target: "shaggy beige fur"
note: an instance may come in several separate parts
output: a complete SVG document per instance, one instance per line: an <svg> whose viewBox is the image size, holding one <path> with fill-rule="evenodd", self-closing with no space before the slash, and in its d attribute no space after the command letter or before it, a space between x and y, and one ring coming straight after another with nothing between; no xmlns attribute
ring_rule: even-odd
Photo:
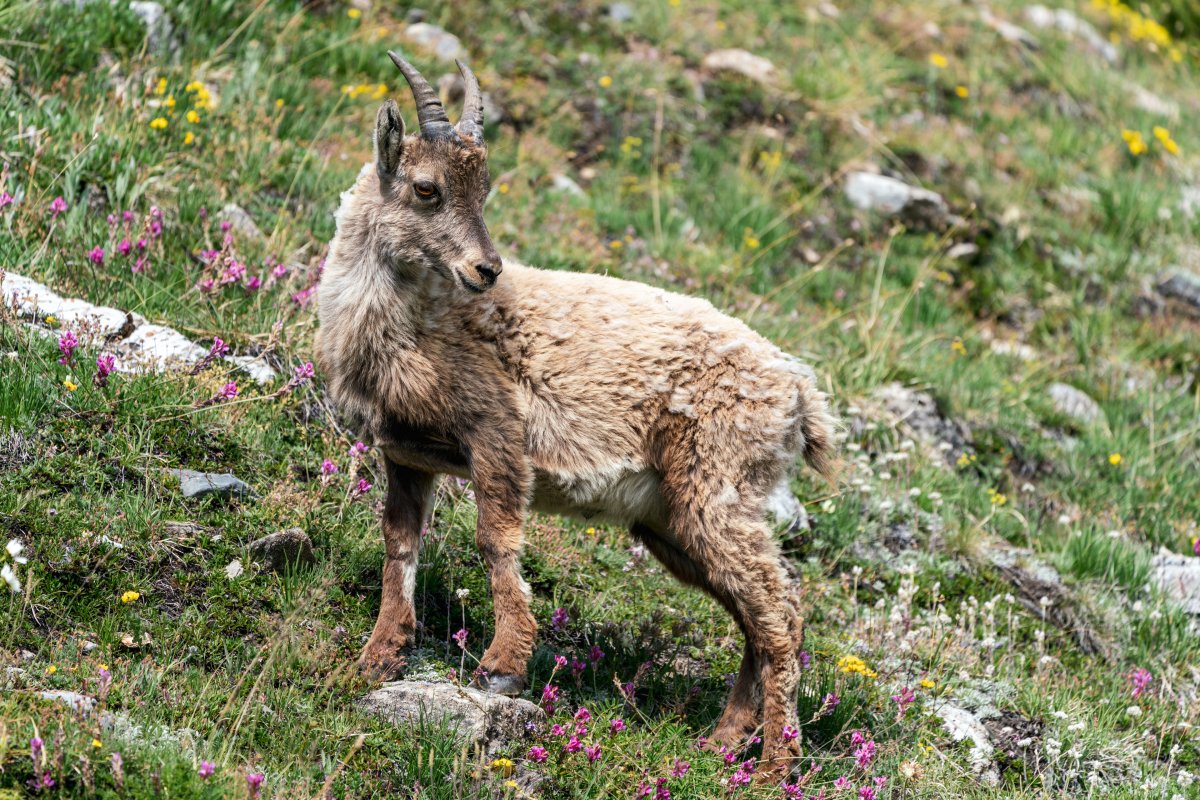
<svg viewBox="0 0 1200 800"><path fill-rule="evenodd" d="M486 153L477 141L404 136L399 115L385 105L377 122L377 141L387 149L344 196L319 293L320 325L318 357L336 403L387 456L389 485L383 524L386 547L382 608L361 660L365 668L387 674L414 633L413 587L418 543L435 475L450 474L472 479L479 507L477 541L489 570L496 612L496 637L483 655L481 685L505 693L520 692L537 633L519 563L524 517L530 508L625 524L677 577L710 593L733 615L747 638L744 663L714 739L734 745L756 729L762 711L765 759L778 767L799 754L799 742L782 740L784 725L796 725L795 696L802 629L763 510L764 499L800 457L826 473L832 456L832 420L810 369L705 301L610 277L541 270L496 258L481 217L487 189ZM439 191L437 209L412 194L433 182Z"/></svg>

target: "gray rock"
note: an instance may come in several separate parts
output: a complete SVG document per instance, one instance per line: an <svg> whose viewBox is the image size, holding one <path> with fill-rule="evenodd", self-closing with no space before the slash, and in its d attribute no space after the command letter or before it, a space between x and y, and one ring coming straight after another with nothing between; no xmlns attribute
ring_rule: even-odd
<svg viewBox="0 0 1200 800"><path fill-rule="evenodd" d="M447 104L457 106L462 102L465 92L465 82L460 74L454 72L441 75L437 80L437 90ZM505 119L505 111L499 104L493 94L487 91L481 91L484 119L486 123L495 123Z"/></svg>
<svg viewBox="0 0 1200 800"><path fill-rule="evenodd" d="M1037 49L1038 45L1037 39L1027 31L1019 26L992 14L985 6L980 13L981 20L995 31L1006 41L1032 49Z"/></svg>
<svg viewBox="0 0 1200 800"><path fill-rule="evenodd" d="M208 351L173 329L162 325L147 324L138 327L127 337L115 345L116 370L123 373L160 372L192 365L204 357Z"/></svg>
<svg viewBox="0 0 1200 800"><path fill-rule="evenodd" d="M230 473L208 473L185 469L172 469L167 471L179 479L181 492L185 498L201 498L213 495L228 497L233 495L246 496L254 494L250 486Z"/></svg>
<svg viewBox="0 0 1200 800"><path fill-rule="evenodd" d="M264 234L247 211L235 203L228 203L222 209L218 217L222 221L229 222L232 231L246 238L260 240L265 238Z"/></svg>
<svg viewBox="0 0 1200 800"><path fill-rule="evenodd" d="M944 451L944 460L952 465L960 455L973 449L973 438L970 428L961 421L949 419L941 413L935 400L930 394L912 389L893 382L878 389L874 394L894 420L895 425L902 428L927 447Z"/></svg>
<svg viewBox="0 0 1200 800"><path fill-rule="evenodd" d="M453 63L455 59L466 59L467 52L458 37L438 26L423 22L418 22L409 26L405 29L404 36L411 42L429 51L440 60Z"/></svg>
<svg viewBox="0 0 1200 800"><path fill-rule="evenodd" d="M630 4L623 2L616 2L609 5L608 10L608 14L609 18L618 23L623 23L631 21L634 16L634 12L633 8Z"/></svg>
<svg viewBox="0 0 1200 800"><path fill-rule="evenodd" d="M89 640L84 640L81 645L81 649L84 654L89 654L100 648L98 644Z"/></svg>
<svg viewBox="0 0 1200 800"><path fill-rule="evenodd" d="M791 491L786 480L778 484L767 497L765 503L765 509L767 513L774 521L777 528L788 531L805 530L809 529L809 519L805 507Z"/></svg>
<svg viewBox="0 0 1200 800"><path fill-rule="evenodd" d="M1165 594L1175 600L1190 614L1200 615L1200 558L1192 556L1184 556L1164 551L1154 556L1151 563L1154 581Z"/></svg>
<svg viewBox="0 0 1200 800"><path fill-rule="evenodd" d="M1050 385L1047 390L1050 398L1056 409L1061 413L1084 425L1090 425L1105 419L1103 411L1097 402L1083 391L1064 383L1056 382Z"/></svg>
<svg viewBox="0 0 1200 800"><path fill-rule="evenodd" d="M1036 27L1044 29L1054 29L1083 42L1089 49L1098 54L1111 63L1116 63L1119 54L1116 47L1099 33L1094 26L1067 9L1051 9L1041 5L1026 6L1024 14L1027 21Z"/></svg>
<svg viewBox="0 0 1200 800"><path fill-rule="evenodd" d="M1178 302L1195 312L1200 313L1200 274L1178 268L1161 276L1157 285L1157 291L1165 297Z"/></svg>
<svg viewBox="0 0 1200 800"><path fill-rule="evenodd" d="M233 580L244 574L244 568L240 560L235 559L226 566L224 570L226 576L229 580Z"/></svg>
<svg viewBox="0 0 1200 800"><path fill-rule="evenodd" d="M69 707L74 712L85 715L93 712L97 704L95 699L77 692L62 690L39 691L39 696L44 699L60 702Z"/></svg>
<svg viewBox="0 0 1200 800"><path fill-rule="evenodd" d="M544 714L538 706L526 700L491 694L472 688L456 686L450 683L425 681L401 681L386 684L365 696L359 703L363 709L401 726L413 726L425 723L443 724L468 743L480 746L488 754L526 736L529 728L544 721Z"/></svg>
<svg viewBox="0 0 1200 800"><path fill-rule="evenodd" d="M289 569L305 568L314 564L316 559L311 541L307 534L300 528L290 528L257 539L248 546L249 553L255 561L268 565L273 570L281 573Z"/></svg>
<svg viewBox="0 0 1200 800"><path fill-rule="evenodd" d="M934 227L944 224L948 215L948 206L939 194L919 187L915 187L894 178L868 172L856 171L847 176L844 187L847 198L854 207L898 217L906 223Z"/></svg>
<svg viewBox="0 0 1200 800"><path fill-rule="evenodd" d="M427 11L418 7L413 7L406 12L405 19L406 23L409 25L422 22L427 18Z"/></svg>
<svg viewBox="0 0 1200 800"><path fill-rule="evenodd" d="M776 69L773 63L767 59L737 48L714 51L705 56L702 62L702 68L711 73L724 72L733 72L765 87L773 85L776 75Z"/></svg>
<svg viewBox="0 0 1200 800"><path fill-rule="evenodd" d="M969 758L973 772L985 785L996 786L999 782L999 772L993 758L994 748L991 742L986 728L980 719L965 709L950 703L945 703L936 708L935 712L954 741L970 740L971 744Z"/></svg>
<svg viewBox="0 0 1200 800"><path fill-rule="evenodd" d="M586 197L585 192L575 181L565 174L557 173L551 177L551 187L555 191L567 194L576 197Z"/></svg>
<svg viewBox="0 0 1200 800"><path fill-rule="evenodd" d="M178 50L178 44L173 35L173 25L169 16L161 4L157 2L144 2L136 1L129 3L129 8L141 21L146 28L147 36L147 48L150 52L160 54L170 54Z"/></svg>

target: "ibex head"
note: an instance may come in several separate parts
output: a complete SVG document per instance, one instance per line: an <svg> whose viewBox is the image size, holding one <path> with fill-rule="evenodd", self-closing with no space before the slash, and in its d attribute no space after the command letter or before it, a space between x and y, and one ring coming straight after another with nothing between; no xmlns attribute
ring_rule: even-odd
<svg viewBox="0 0 1200 800"><path fill-rule="evenodd" d="M452 126L437 93L413 66L390 50L388 54L407 80L415 100L419 126L417 134L406 136L404 123L394 100L387 100L377 113L375 133L376 164L382 203L377 232L383 251L395 262L432 269L457 285L473 292L483 292L494 285L503 267L483 220L483 208L490 186L483 132L483 103L477 79L462 61L456 63L465 82L464 112L457 126Z"/></svg>

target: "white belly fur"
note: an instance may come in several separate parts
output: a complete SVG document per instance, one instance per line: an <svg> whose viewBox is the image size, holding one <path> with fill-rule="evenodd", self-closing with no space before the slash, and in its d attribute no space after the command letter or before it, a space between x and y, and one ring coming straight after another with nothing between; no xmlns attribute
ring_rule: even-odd
<svg viewBox="0 0 1200 800"><path fill-rule="evenodd" d="M661 492L661 478L655 470L635 464L622 464L608 469L599 470L585 475L565 475L539 470L535 471L535 482L532 506L537 511L578 517L590 521L603 521L626 526L641 522L659 530L666 529L667 511Z"/></svg>

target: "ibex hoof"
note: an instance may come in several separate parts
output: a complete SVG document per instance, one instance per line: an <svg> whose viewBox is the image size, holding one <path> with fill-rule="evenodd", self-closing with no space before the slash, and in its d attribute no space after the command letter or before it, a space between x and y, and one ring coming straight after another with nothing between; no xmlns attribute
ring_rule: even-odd
<svg viewBox="0 0 1200 800"><path fill-rule="evenodd" d="M527 682L524 677L516 675L490 674L481 674L476 679L478 687L490 693L513 697L518 696L524 692Z"/></svg>

